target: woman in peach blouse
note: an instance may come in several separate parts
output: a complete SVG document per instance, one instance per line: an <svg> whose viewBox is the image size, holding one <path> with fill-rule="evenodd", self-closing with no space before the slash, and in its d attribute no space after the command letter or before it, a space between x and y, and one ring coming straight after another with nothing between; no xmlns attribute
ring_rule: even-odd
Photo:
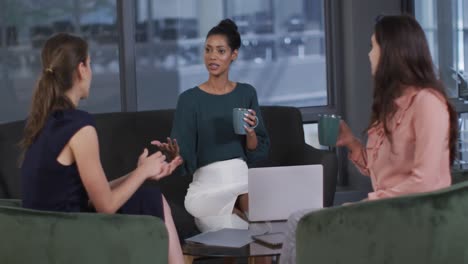
<svg viewBox="0 0 468 264"><path fill-rule="evenodd" d="M372 45L369 57L374 83L373 105L366 146L361 144L343 120L340 125L340 134L336 145L348 147L350 160L357 166L362 173L371 177L373 192L369 193L367 199L371 200L394 197L407 194L433 191L451 185L450 167L456 157L457 115L447 98L443 84L437 78L424 32L416 20L409 16L384 16L377 20L371 40ZM280 259L280 264L295 263L295 233L298 221L311 210L303 210L290 216Z"/></svg>
<svg viewBox="0 0 468 264"><path fill-rule="evenodd" d="M449 186L451 182L450 168L456 156L457 116L446 95L444 86L436 76L424 32L416 20L409 16L386 16L379 19L375 26L374 33L371 38L372 47L369 56L374 83L373 105L366 146L362 145L353 135L346 123L342 121L337 146L347 146L349 153L349 158L363 174L371 177L373 191L367 195L369 200L393 197L408 194L432 191Z"/></svg>

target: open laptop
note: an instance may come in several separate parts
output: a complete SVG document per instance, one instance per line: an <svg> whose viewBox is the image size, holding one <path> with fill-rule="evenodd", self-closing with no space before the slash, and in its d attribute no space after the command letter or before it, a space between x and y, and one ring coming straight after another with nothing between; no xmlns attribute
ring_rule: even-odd
<svg viewBox="0 0 468 264"><path fill-rule="evenodd" d="M281 221L287 220L290 215L295 212L304 209L319 209L323 207L323 165L301 165L299 166L292 166L253 168L249 169L248 176L249 200L249 210L248 217L250 222Z"/></svg>
<svg viewBox="0 0 468 264"><path fill-rule="evenodd" d="M218 231L203 233L184 240L191 242L228 247L240 247L255 240L271 246L275 247L281 244L284 238L283 234L286 229L286 221L291 214L302 209L319 209L323 207L323 169L322 165L305 165L303 166L269 167L249 169L248 176L249 200L249 210L248 214L249 222L249 230L229 229L223 229ZM251 245L251 253L258 251L253 249Z"/></svg>

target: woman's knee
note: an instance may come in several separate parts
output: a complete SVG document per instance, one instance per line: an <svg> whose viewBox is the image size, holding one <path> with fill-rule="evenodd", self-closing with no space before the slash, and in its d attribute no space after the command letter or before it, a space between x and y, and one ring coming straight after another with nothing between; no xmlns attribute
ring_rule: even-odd
<svg viewBox="0 0 468 264"><path fill-rule="evenodd" d="M312 211L310 210L300 210L302 211L293 212L295 213L291 214L287 221L287 225L289 233L290 232L295 233L298 223L303 216Z"/></svg>
<svg viewBox="0 0 468 264"><path fill-rule="evenodd" d="M205 204L198 199L190 198L188 198L186 197L184 201L184 206L188 213L197 218L197 217L201 217L205 215L202 214L203 208L203 204Z"/></svg>

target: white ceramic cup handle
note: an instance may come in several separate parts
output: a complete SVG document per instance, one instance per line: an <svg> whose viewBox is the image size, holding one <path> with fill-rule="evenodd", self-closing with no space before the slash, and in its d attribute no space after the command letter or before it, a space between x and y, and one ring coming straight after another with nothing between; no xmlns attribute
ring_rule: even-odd
<svg viewBox="0 0 468 264"><path fill-rule="evenodd" d="M255 125L251 127L253 129L257 127L259 122L259 120L257 116L254 116L256 120Z"/></svg>

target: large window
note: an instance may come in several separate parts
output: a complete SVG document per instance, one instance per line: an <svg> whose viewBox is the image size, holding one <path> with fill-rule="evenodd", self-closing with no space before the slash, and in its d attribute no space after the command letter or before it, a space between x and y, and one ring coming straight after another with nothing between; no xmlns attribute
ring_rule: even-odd
<svg viewBox="0 0 468 264"><path fill-rule="evenodd" d="M438 68L442 79L447 87L449 96L453 98L464 97L468 97L468 91L464 91L462 84L467 78L467 72L465 66L468 62L468 56L465 56L465 51L468 46L468 12L468 0L415 0L415 15L425 31L433 57L434 62Z"/></svg>
<svg viewBox="0 0 468 264"><path fill-rule="evenodd" d="M180 93L205 81L208 76L203 61L204 42L208 30L225 17L232 18L238 25L242 39L239 58L233 63L230 74L232 80L251 84L256 88L261 105L284 105L302 107L307 121L313 121L315 113L325 109L313 107L324 106L326 111L334 111L327 81L325 18L326 1L322 0L253 0L249 1L239 0L133 0L0 0L0 7L0 101L0 124L26 118L33 89L41 68L40 51L46 39L57 32L69 32L84 37L89 43L94 75L89 99L81 103L80 107L93 113L99 112L130 111L174 108Z"/></svg>
<svg viewBox="0 0 468 264"><path fill-rule="evenodd" d="M90 45L90 52L94 74L90 98L81 103L80 107L92 112L102 112L119 111L121 107L119 75L118 44L118 33L116 25L116 0L0 0L0 123L12 121L25 118L30 104L33 88L41 70L40 52L45 40L53 34L59 32L69 32L85 37Z"/></svg>
<svg viewBox="0 0 468 264"><path fill-rule="evenodd" d="M292 0L288 1L270 0L203 0L199 1L185 0L166 1L162 0L136 0L135 4L136 14L136 38L137 104L139 110L173 108L180 93L207 80L208 75L203 62L204 43L207 32L222 19L228 17L236 22L241 33L242 45L239 51L239 59L232 64L230 78L235 81L250 83L255 87L262 105L286 105L300 107L322 106L327 104L327 82L325 53L324 8L323 0Z"/></svg>
<svg viewBox="0 0 468 264"><path fill-rule="evenodd" d="M460 169L468 170L468 110L467 105L468 101L468 0L415 0L415 13L416 17L423 27L429 42L434 61L437 66L443 81L447 88L448 95L453 98L452 101L456 107L459 114L460 141L459 142L459 155L455 166Z"/></svg>

